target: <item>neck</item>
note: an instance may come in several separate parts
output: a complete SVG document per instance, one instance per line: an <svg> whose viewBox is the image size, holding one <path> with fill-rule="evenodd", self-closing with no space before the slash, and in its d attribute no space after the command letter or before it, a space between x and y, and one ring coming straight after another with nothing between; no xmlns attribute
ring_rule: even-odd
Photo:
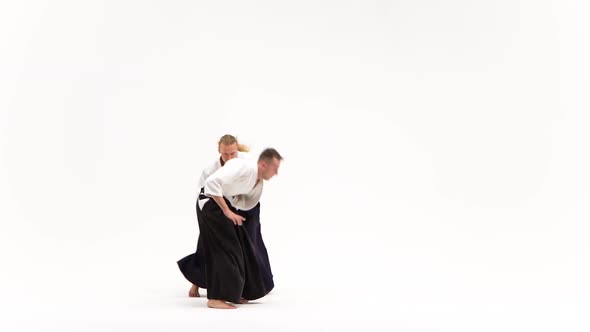
<svg viewBox="0 0 590 332"><path fill-rule="evenodd" d="M258 169L257 178L257 182L263 180L262 173L262 171L259 165Z"/></svg>

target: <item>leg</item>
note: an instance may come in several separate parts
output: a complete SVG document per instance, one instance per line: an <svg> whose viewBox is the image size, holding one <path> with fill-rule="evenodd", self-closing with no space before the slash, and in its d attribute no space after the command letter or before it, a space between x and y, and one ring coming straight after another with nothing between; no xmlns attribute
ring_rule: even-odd
<svg viewBox="0 0 590 332"><path fill-rule="evenodd" d="M199 291L199 287L197 285L193 284L189 290L189 294L188 292L189 297L200 297Z"/></svg>
<svg viewBox="0 0 590 332"><path fill-rule="evenodd" d="M266 293L270 292L274 287L273 277L270 264L268 253L261 234L260 213L260 202L254 208L248 211L240 211L240 214L245 217L244 227L252 243L257 264L258 264Z"/></svg>
<svg viewBox="0 0 590 332"><path fill-rule="evenodd" d="M236 309L236 306L233 305L221 300L210 300L212 299L208 300L207 305L209 308L222 309Z"/></svg>
<svg viewBox="0 0 590 332"><path fill-rule="evenodd" d="M211 200L203 205L202 214L202 233L207 270L207 283L208 289L207 294L209 307L227 309L233 306L224 302L239 303L244 285L245 281L245 273L244 260L241 245L236 232L236 226L223 213L215 201Z"/></svg>
<svg viewBox="0 0 590 332"><path fill-rule="evenodd" d="M192 283L193 285L189 291L189 297L199 297L198 288L206 288L206 268L204 252L205 252L205 248L203 244L203 240L201 234L199 234L196 251L194 253L183 258L177 262L180 270L188 281ZM202 229L202 213L197 202L196 211L200 231Z"/></svg>

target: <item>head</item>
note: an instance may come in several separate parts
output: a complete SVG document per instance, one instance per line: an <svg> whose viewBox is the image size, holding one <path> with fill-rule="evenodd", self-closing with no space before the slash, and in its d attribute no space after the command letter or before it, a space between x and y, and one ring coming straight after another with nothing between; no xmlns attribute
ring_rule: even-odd
<svg viewBox="0 0 590 332"><path fill-rule="evenodd" d="M247 146L238 143L237 138L228 134L221 137L218 143L218 150L221 156L222 163L224 163L238 156L238 151L242 152L246 152L249 150Z"/></svg>
<svg viewBox="0 0 590 332"><path fill-rule="evenodd" d="M260 155L258 161L258 173L260 178L267 180L278 174L280 163L283 159L281 155L273 148L266 148Z"/></svg>

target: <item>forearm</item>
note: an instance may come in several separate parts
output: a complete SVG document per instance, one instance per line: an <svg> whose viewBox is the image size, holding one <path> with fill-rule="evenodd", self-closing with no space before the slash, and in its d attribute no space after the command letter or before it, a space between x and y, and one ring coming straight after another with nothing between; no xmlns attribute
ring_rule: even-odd
<svg viewBox="0 0 590 332"><path fill-rule="evenodd" d="M213 196L209 196L215 200L215 201L220 207L224 213L231 211L227 204L222 196Z"/></svg>

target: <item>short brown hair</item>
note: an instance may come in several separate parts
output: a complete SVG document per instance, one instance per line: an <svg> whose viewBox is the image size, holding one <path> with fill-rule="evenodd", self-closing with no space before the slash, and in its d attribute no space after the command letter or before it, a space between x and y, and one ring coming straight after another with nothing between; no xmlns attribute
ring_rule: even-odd
<svg viewBox="0 0 590 332"><path fill-rule="evenodd" d="M275 158L280 161L283 160L283 157L279 154L277 150L273 148L266 148L260 155L258 161L262 161L262 160L266 161L270 161Z"/></svg>

